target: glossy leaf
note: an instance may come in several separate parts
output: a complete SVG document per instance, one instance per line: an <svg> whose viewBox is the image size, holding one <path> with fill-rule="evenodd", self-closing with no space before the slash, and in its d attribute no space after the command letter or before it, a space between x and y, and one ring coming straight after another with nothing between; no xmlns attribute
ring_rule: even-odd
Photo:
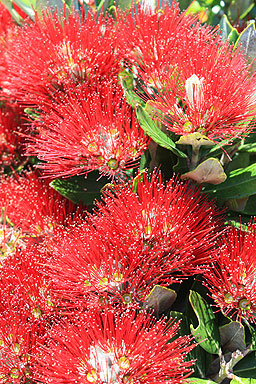
<svg viewBox="0 0 256 384"><path fill-rule="evenodd" d="M241 360L237 363L233 369L233 373L237 376L247 378L256 379L256 359L255 352L251 352L251 353L247 355Z"/></svg>
<svg viewBox="0 0 256 384"><path fill-rule="evenodd" d="M247 27L240 35L237 41L236 42L235 46L238 47L243 50L244 53L247 57L249 62L252 63L256 56L256 34L255 23L251 22ZM252 65L252 71L254 72L256 69L256 65L255 60Z"/></svg>
<svg viewBox="0 0 256 384"><path fill-rule="evenodd" d="M187 360L196 360L196 363L193 368L194 370L194 375L203 378L207 375L209 367L211 360L211 355L204 350L200 345L198 345L187 355ZM171 311L170 314L171 321L175 319L177 321L179 321L179 327L177 336L182 336L191 334L190 329L190 324L189 320L187 316L179 312L173 311Z"/></svg>
<svg viewBox="0 0 256 384"><path fill-rule="evenodd" d="M219 197L224 200L234 199L246 197L251 195L256 194L256 164L253 164L247 167L238 169L231 171L226 181L219 185L214 187L210 186L206 187L204 191L218 198Z"/></svg>
<svg viewBox="0 0 256 384"><path fill-rule="evenodd" d="M256 384L256 379L244 378L238 377L236 378L232 380L231 380L230 384Z"/></svg>
<svg viewBox="0 0 256 384"><path fill-rule="evenodd" d="M101 195L101 190L109 181L109 179L105 177L100 177L98 172L94 171L87 175L75 176L68 179L64 178L55 179L50 183L51 187L57 191L63 196L78 204L81 203L87 205L92 205L95 199L99 199Z"/></svg>
<svg viewBox="0 0 256 384"><path fill-rule="evenodd" d="M220 351L220 336L214 313L213 312L210 305L195 291L190 291L189 300L192 307L197 317L199 325L195 329L192 324L190 327L193 333L196 340L200 342L200 346L208 352L212 354L218 354Z"/></svg>
<svg viewBox="0 0 256 384"><path fill-rule="evenodd" d="M148 114L143 108L139 107L137 109L137 116L141 127L145 132L149 136L160 146L172 151L173 152L177 155L182 157L186 157L186 155L182 152L176 148L176 144L163 132L162 132L160 128L157 127L156 123L152 120Z"/></svg>

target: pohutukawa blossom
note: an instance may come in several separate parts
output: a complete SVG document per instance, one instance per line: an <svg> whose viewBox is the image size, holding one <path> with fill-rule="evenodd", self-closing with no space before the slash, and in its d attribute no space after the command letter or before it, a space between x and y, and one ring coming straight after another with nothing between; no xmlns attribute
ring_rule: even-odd
<svg viewBox="0 0 256 384"><path fill-rule="evenodd" d="M37 237L52 236L58 226L64 225L70 215L78 210L73 203L63 197L51 188L44 180L40 179L36 173L32 172L28 172L22 175L16 175L9 177L2 177L1 181L0 202L0 206L6 210L6 215L13 224L25 234Z"/></svg>
<svg viewBox="0 0 256 384"><path fill-rule="evenodd" d="M112 177L118 177L122 178L125 171L137 165L139 157L147 147L149 140L139 126L135 114L123 99L123 90L112 83L108 83L103 86L99 86L96 91L86 87L73 88L62 102L54 104L51 112L43 116L43 124L38 125L39 135L31 138L31 142L28 153L35 155L45 162L37 166L45 170L44 175L55 177L63 176L67 177L92 171L97 169L102 174Z"/></svg>
<svg viewBox="0 0 256 384"><path fill-rule="evenodd" d="M19 135L20 132L24 132L24 124L22 124L21 109L16 106L5 105L0 112L0 158L1 168L11 165L17 165L24 151L22 148L23 137Z"/></svg>
<svg viewBox="0 0 256 384"><path fill-rule="evenodd" d="M230 227L225 236L223 235L219 243L219 257L211 269L205 276L208 288L216 304L224 314L237 320L247 319L250 322L256 322L256 262L255 258L256 238L256 225L252 223L245 232L234 227Z"/></svg>
<svg viewBox="0 0 256 384"><path fill-rule="evenodd" d="M162 250L152 249L146 244L142 247L134 248L130 247L127 240L109 233L107 224L108 216L105 223L101 222L102 226L102 232L98 232L92 225L87 224L81 225L76 228L68 228L62 236L58 236L49 252L51 259L46 264L45 274L52 279L52 291L62 304L62 306L73 310L77 308L87 308L106 301L121 306L137 303L142 305L148 295L155 285L161 283L164 287L178 280L170 273L180 267L180 256L171 254L164 258ZM185 254L181 262L187 261ZM106 228L106 234L103 233Z"/></svg>
<svg viewBox="0 0 256 384"><path fill-rule="evenodd" d="M220 36L216 35L216 30L200 25L191 17L179 13L179 8L166 6L163 10L147 11L138 11L131 10L129 14L122 17L120 22L121 28L127 28L125 45L130 51L127 55L135 77L140 79L140 88L144 85L144 93L137 91L144 101L150 101L151 106L155 108L156 117L171 131L179 135L184 135L195 132L199 132L214 140L238 137L248 130L251 120L255 114L256 106L255 92L256 88L255 76L250 76L246 60L239 50L234 51L228 42L224 44Z"/></svg>
<svg viewBox="0 0 256 384"><path fill-rule="evenodd" d="M25 244L22 238L22 234L21 231L16 228L9 225L5 222L2 224L0 224L0 268L4 264L6 259L7 259L15 253L17 248L24 248Z"/></svg>
<svg viewBox="0 0 256 384"><path fill-rule="evenodd" d="M56 12L46 11L41 15L36 15L35 22L24 26L16 37L9 45L6 53L7 69L6 89L11 96L24 104L41 106L48 102L52 95L59 91L63 91L64 85L77 84L89 80L92 82L105 81L111 77L117 81L120 68L120 54L117 48L117 40L113 33L110 21L104 20L102 16L90 15L85 19L74 12L68 14L68 16L59 17Z"/></svg>
<svg viewBox="0 0 256 384"><path fill-rule="evenodd" d="M212 39L206 44L205 40L187 38L183 51L176 59L175 65L170 67L169 71L155 79L150 89L145 89L151 107L155 108L155 117L161 121L169 130L179 135L184 135L197 132L207 136L210 140L229 139L240 137L251 129L250 124L255 115L256 107L256 87L255 76L250 76L245 59L240 51L235 51L228 43L224 44L219 38ZM147 77L141 74L142 79Z"/></svg>
<svg viewBox="0 0 256 384"><path fill-rule="evenodd" d="M8 34L8 31L14 27L14 23L12 17L10 13L7 9L3 3L1 3L0 6L0 29L1 45L3 41Z"/></svg>
<svg viewBox="0 0 256 384"><path fill-rule="evenodd" d="M52 322L58 315L57 301L52 294L52 286L51 277L46 275L45 270L46 259L43 253L41 254L37 246L28 244L25 249L17 250L14 255L10 256L1 269L0 292L0 314L7 314L11 312L20 312L27 316L27 320L37 319L38 323L43 324L47 327L46 320Z"/></svg>
<svg viewBox="0 0 256 384"><path fill-rule="evenodd" d="M164 319L157 322L149 315L142 313L138 313L133 309L126 310L121 313L111 308L107 308L101 313L94 309L86 316L81 315L72 325L64 322L63 326L52 330L47 348L43 348L44 355L40 360L38 368L38 379L46 383L71 383L94 383L100 384L143 383L148 384L165 383L182 384L184 379L192 373L192 361L184 361L187 355L195 346L190 336L184 336L170 341L178 332L178 323L167 325Z"/></svg>
<svg viewBox="0 0 256 384"><path fill-rule="evenodd" d="M169 73L171 68L175 67L178 58L182 53L184 49L184 41L189 38L196 39L198 35L206 42L214 37L214 30L201 26L196 17L186 14L186 12L181 13L176 3L170 6L168 2L166 5L162 5L160 10L157 8L152 10L136 4L136 10L133 6L128 12L119 12L117 26L120 36L121 43L124 50L124 54L128 60L128 67L133 66L134 72L139 77L143 77L144 82L149 86L153 86L155 81L159 84L162 84L162 78Z"/></svg>
<svg viewBox="0 0 256 384"><path fill-rule="evenodd" d="M213 204L200 194L200 190L186 182L182 182L174 177L164 185L161 175L154 174L150 176L138 176L134 190L129 184L123 185L115 185L112 190L105 191L105 196L102 203L98 203L98 207L92 220L95 227L99 233L104 232L110 241L120 242L120 247L127 247L136 250L150 249L151 252L162 253L164 261L170 257L178 260L178 270L188 273L193 273L205 267L212 259L212 251L215 246L217 237L221 230L222 214Z"/></svg>
<svg viewBox="0 0 256 384"><path fill-rule="evenodd" d="M29 318L25 306L22 311L18 310L15 311L10 308L5 312L0 313L0 350L1 356L0 373L1 383L7 384L11 383L16 384L25 383L33 379L33 369L36 355L38 354L38 347L43 341L43 334L41 325L33 318Z"/></svg>

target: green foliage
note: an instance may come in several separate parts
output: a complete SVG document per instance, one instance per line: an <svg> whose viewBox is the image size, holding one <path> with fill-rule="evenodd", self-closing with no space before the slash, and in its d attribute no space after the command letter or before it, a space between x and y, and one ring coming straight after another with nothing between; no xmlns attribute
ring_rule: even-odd
<svg viewBox="0 0 256 384"><path fill-rule="evenodd" d="M87 175L75 176L67 179L63 178L56 179L50 183L51 187L58 191L61 195L66 197L75 203L79 204L83 204L88 206L93 204L96 199L100 199L101 194L101 190L105 185L109 183L109 179L103 176L100 177L98 172L94 171Z"/></svg>
<svg viewBox="0 0 256 384"><path fill-rule="evenodd" d="M256 359L255 352L253 351L247 355L236 364L233 370L234 374L238 376L238 377L242 377L247 378L256 379Z"/></svg>
<svg viewBox="0 0 256 384"><path fill-rule="evenodd" d="M158 128L156 123L151 119L149 115L143 108L139 107L137 109L137 116L141 127L147 135L151 137L153 141L162 147L163 147L170 150L178 156L183 157L185 158L186 156L183 152L178 149L177 148L175 142L173 142L171 138L166 135L160 128Z"/></svg>
<svg viewBox="0 0 256 384"><path fill-rule="evenodd" d="M220 336L215 316L210 306L198 293L194 291L190 291L189 300L192 307L198 319L198 325L195 329L191 323L190 327L196 340L199 342L201 347L209 353L214 354L220 354Z"/></svg>

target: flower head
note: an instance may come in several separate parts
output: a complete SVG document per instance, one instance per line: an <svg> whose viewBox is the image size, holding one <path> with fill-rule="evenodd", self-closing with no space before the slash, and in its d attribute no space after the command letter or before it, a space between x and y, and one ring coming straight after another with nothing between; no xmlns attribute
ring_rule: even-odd
<svg viewBox="0 0 256 384"><path fill-rule="evenodd" d="M54 316L57 312L56 305L57 305L51 293L52 286L51 281L51 277L46 275L45 270L45 263L46 265L45 255L40 253L40 251L36 245L29 244L22 249L17 249L15 253L8 258L8 262L5 262L1 270L0 293L1 293L0 302L0 312L7 314L17 311L25 312L28 320L32 318L37 319L39 323L44 323L46 319Z"/></svg>
<svg viewBox="0 0 256 384"><path fill-rule="evenodd" d="M52 331L48 347L44 349L45 357L40 362L38 377L47 383L93 383L97 384L108 383L118 384L125 383L135 383L142 382L146 384L167 383L181 383L185 377L192 373L191 361L183 361L188 353L193 349L194 345L191 341L191 337L187 336L181 337L169 342L176 334L178 329L178 324L167 325L164 319L157 322L149 315L142 313L138 313L133 309L127 309L121 313L111 308L107 308L101 313L97 310L93 310L87 315L82 316L70 326L66 323Z"/></svg>
<svg viewBox="0 0 256 384"><path fill-rule="evenodd" d="M127 59L126 65L133 68L135 76L142 77L146 84L153 85L156 80L160 84L164 75L168 73L175 63L175 57L181 55L183 48L183 42L189 32L192 35L191 29L198 32L203 30L206 35L211 35L211 28L201 28L196 18L183 12L181 14L176 2L171 5L168 2L159 9L151 10L136 3L136 10L133 6L129 11L123 12L119 11L117 21L118 19L117 27L120 41L124 50L124 54Z"/></svg>
<svg viewBox="0 0 256 384"><path fill-rule="evenodd" d="M6 53L7 71L6 88L9 94L24 104L40 106L48 104L49 100L56 92L61 91L70 84L79 84L88 80L95 82L112 78L117 80L120 64L120 55L117 49L116 39L112 31L112 25L101 17L90 15L85 19L74 13L69 13L68 16L58 17L57 12L45 11L41 16L36 15L35 22L20 29L16 38L10 42Z"/></svg>
<svg viewBox="0 0 256 384"><path fill-rule="evenodd" d="M250 124L255 114L256 106L255 90L256 85L254 76L250 76L245 59L240 52L234 51L227 44L225 45L217 38L210 40L207 44L199 39L187 39L188 43L172 68L154 82L148 95L151 105L156 111L156 117L171 131L179 135L198 132L213 140L238 138L250 129Z"/></svg>
<svg viewBox="0 0 256 384"><path fill-rule="evenodd" d="M45 273L52 279L52 290L56 297L62 302L62 306L73 310L77 307L86 308L108 302L124 307L128 305L137 304L143 305L144 301L156 284L168 285L177 280L169 273L179 267L179 258L175 257L164 258L162 252L146 247L131 248L128 244L122 244L122 238L109 233L107 223L108 217L107 215L105 226L102 220L102 231L98 232L93 225L83 224L75 228L68 228L58 239L49 250L52 259L47 263Z"/></svg>
<svg viewBox="0 0 256 384"><path fill-rule="evenodd" d="M255 77L250 75L245 58L239 50L234 50L228 43L223 43L220 36L216 34L216 30L199 24L196 19L179 12L179 8L166 6L165 8L144 12L141 9L138 13L133 10L125 17L124 15L121 25L129 29L128 38L125 44L130 50L128 57L135 79L140 79L137 89L137 93L145 102L149 101L151 106L155 109L155 117L171 131L179 135L186 135L190 133L199 132L213 140L237 138L250 129L250 124L255 114L256 108L255 92L256 88Z"/></svg>
<svg viewBox="0 0 256 384"><path fill-rule="evenodd" d="M24 307L21 311L8 308L8 312L0 313L0 352L1 356L0 373L1 383L6 384L12 383L15 384L25 383L29 380L33 380L34 371L33 371L36 354L38 350L39 344L43 342L43 338L42 327L34 318L30 318Z"/></svg>
<svg viewBox="0 0 256 384"><path fill-rule="evenodd" d="M130 184L116 185L110 190L105 191L105 196L102 203L98 203L98 207L92 220L99 233L103 231L109 235L109 241L119 239L120 247L129 247L134 250L148 251L162 254L162 260L176 260L176 268L187 273L193 273L199 270L203 270L212 258L212 251L215 246L217 237L221 230L221 212L216 209L213 204L200 194L200 190L186 182L182 182L174 177L165 185L160 175L154 173L152 177L145 175L138 176L133 188ZM174 271L170 262L170 272Z"/></svg>
<svg viewBox="0 0 256 384"><path fill-rule="evenodd" d="M205 274L207 285L216 304L226 316L234 317L237 320L245 319L251 322L256 322L256 281L255 277L256 269L255 251L256 245L256 228L255 224L250 224L245 232L234 227L230 227L228 231L222 237L219 243L219 257L213 265L211 270Z"/></svg>
<svg viewBox="0 0 256 384"><path fill-rule="evenodd" d="M22 124L21 109L16 106L9 105L5 105L0 112L0 162L2 167L13 165L17 166L20 158L23 154L22 146L22 142L24 141L23 137L19 135L19 132L24 132L24 124Z"/></svg>
<svg viewBox="0 0 256 384"><path fill-rule="evenodd" d="M38 166L44 169L45 173L54 177L64 176L68 177L73 175L82 174L98 169L100 173L112 177L123 177L124 171L138 165L138 159L147 147L149 140L139 126L135 114L123 99L123 90L111 82L98 87L96 91L86 87L71 90L63 102L57 102L51 112L43 116L43 123L38 126L39 135L32 138L28 153L36 155L45 162Z"/></svg>
<svg viewBox="0 0 256 384"><path fill-rule="evenodd" d="M38 237L52 235L57 227L65 224L69 216L76 211L75 205L64 198L54 190L34 172L28 172L22 175L16 175L9 177L2 177L1 183L0 202L0 206L5 209L5 214L14 225L28 235Z"/></svg>

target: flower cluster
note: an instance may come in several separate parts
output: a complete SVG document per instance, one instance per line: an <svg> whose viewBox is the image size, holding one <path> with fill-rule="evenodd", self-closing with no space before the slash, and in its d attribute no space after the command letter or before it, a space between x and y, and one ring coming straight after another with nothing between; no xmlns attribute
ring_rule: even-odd
<svg viewBox="0 0 256 384"><path fill-rule="evenodd" d="M141 8L135 16L133 10L121 18L121 33L125 29L128 37L124 43L127 51L126 55L131 61L131 69L137 79L142 80L137 88L137 92L143 100L149 103L154 108L155 117L171 131L179 135L186 135L190 133L198 132L212 140L225 139L232 139L248 131L252 119L255 114L255 76L250 76L244 56L238 50L234 51L228 43L223 44L220 36L216 34L216 30L197 24L195 19L185 15L185 13L179 14L176 6L168 7L159 13L148 9L146 13Z"/></svg>
<svg viewBox="0 0 256 384"><path fill-rule="evenodd" d="M246 233L232 226L229 230L221 239L219 250L220 255L216 263L210 271L206 275L207 285L215 302L227 316L233 317L240 322L242 317L251 322L255 322L256 302L256 286L255 273L256 269L255 260L256 227L254 223L250 223Z"/></svg>
<svg viewBox="0 0 256 384"><path fill-rule="evenodd" d="M250 76L243 53L222 42L216 29L205 26L187 12L180 13L178 5L167 5L153 10L136 4L127 12L116 9L114 22L108 15L67 10L62 14L48 10L35 14L35 20L25 21L22 27L15 26L0 8L0 49L0 184L0 383L7 384L37 382L48 384L185 384L192 373L206 379L206 369L198 372L194 364L209 359L202 353L220 354L220 340L211 340L211 334L198 334L209 321L217 334L210 302L225 322L228 315L243 324L256 323L255 267L256 225L252 222L245 232L226 225L223 210L192 181L184 181L176 172L199 159L210 160L208 150L193 147L183 151L177 136L198 133L210 145L221 139L235 139L250 131L255 113L255 75ZM189 316L193 309L200 323L193 335L189 332L195 325ZM223 155L217 162L220 168L226 161Z"/></svg>

